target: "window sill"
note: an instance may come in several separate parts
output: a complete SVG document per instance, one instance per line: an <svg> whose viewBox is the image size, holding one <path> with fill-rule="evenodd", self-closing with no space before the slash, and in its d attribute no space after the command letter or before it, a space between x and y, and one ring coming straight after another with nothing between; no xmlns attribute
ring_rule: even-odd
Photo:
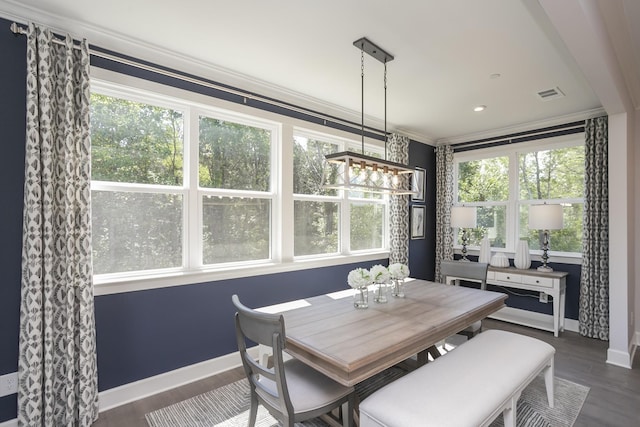
<svg viewBox="0 0 640 427"><path fill-rule="evenodd" d="M175 272L105 280L94 280L94 295L97 296L177 286L219 281L302 270L384 259L389 257L389 251L377 251L363 254L351 255L339 255L331 257L316 258L277 263L268 263L259 265L243 266L221 269L213 269L184 272Z"/></svg>

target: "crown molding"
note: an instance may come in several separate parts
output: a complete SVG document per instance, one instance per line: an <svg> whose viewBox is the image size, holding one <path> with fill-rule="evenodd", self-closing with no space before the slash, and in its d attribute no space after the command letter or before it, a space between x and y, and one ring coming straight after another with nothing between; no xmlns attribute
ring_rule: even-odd
<svg viewBox="0 0 640 427"><path fill-rule="evenodd" d="M48 27L56 33L68 34L77 39L87 39L89 44L121 54L203 78L275 99L300 107L356 123L361 123L361 112L349 109L275 85L253 77L177 52L97 26L21 4L14 0L5 0L0 5L0 16L24 25L31 21ZM387 122L388 132L397 132L419 141L431 140L423 135L403 131ZM384 123L381 119L365 115L365 124L369 127L384 129Z"/></svg>
<svg viewBox="0 0 640 427"><path fill-rule="evenodd" d="M502 128L494 129L487 131L447 138L443 138L436 141L436 145L450 145L482 139L498 137L505 135L521 132L534 130L546 127L577 121L588 119L608 114L602 107L595 109L584 111L532 122L525 123Z"/></svg>

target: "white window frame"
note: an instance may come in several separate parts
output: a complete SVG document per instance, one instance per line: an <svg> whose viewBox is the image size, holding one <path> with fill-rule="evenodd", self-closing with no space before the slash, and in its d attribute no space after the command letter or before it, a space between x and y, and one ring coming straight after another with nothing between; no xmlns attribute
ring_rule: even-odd
<svg viewBox="0 0 640 427"><path fill-rule="evenodd" d="M301 260L319 258L335 255L348 256L354 254L365 254L373 251L384 250L388 251L389 215L389 197L385 195L380 199L359 198L350 196L349 191L339 190L335 196L301 194L293 193L293 201L335 202L339 204L338 235L338 251L334 253L295 256L294 259ZM350 208L351 202L386 205L383 221L383 239L381 248L358 250L352 250L350 246ZM303 128L295 127L294 135L338 145L338 151L345 151L350 149L356 152L362 152L362 142L351 139L337 137L326 133L322 133ZM366 151L384 155L383 147L366 143L364 147Z"/></svg>
<svg viewBox="0 0 640 427"><path fill-rule="evenodd" d="M521 205L527 206L532 204L532 201L519 201L518 154L524 153L565 148L584 145L584 133L577 134L567 135L508 145L504 145L482 149L454 153L454 205L460 205L464 203L458 201L458 169L460 163L498 157L509 157L509 196L507 201L469 202L465 201L464 205L480 207L491 206L506 206L506 248L491 247L492 252L503 252L509 256L515 254L516 244L519 239L519 210ZM578 252L563 252L553 251L552 247L548 253L553 257L554 261L575 264L581 263L582 253ZM545 199L535 200L535 203L547 202L560 204L565 203L579 203L584 204L584 198L561 198L557 199ZM456 230L454 230L454 249L459 252L461 248ZM479 254L479 246L467 246L469 254ZM543 251L531 249L531 255L541 255Z"/></svg>
<svg viewBox="0 0 640 427"><path fill-rule="evenodd" d="M182 187L167 186L174 192L182 193L185 212L184 216L183 267L147 271L94 275L94 295L100 295L223 280L376 260L388 257L388 207L385 211L384 248L375 250L352 252L343 246L349 239L344 239L344 230L348 225L349 214L341 211L341 239L340 253L315 256L293 257L293 237L288 228L293 218L293 135L300 130L313 133L319 138L342 141L347 146L360 147L360 143L354 138L354 134L262 110L99 68L92 67L92 92L160 106L184 112L184 181ZM197 172L188 166L191 160L198 157L198 116L203 113L208 116L239 123L243 120L251 126L265 126L272 130L271 187L271 192L241 192L246 196L269 198L271 202L271 259L256 261L209 265L202 265L202 194L223 195L229 190L196 188ZM122 189L128 184L92 181L92 190L107 190ZM382 141L366 140L366 149L383 152ZM165 186L151 186L138 184L134 186L148 192L163 192ZM339 194L340 199L349 200L345 194ZM368 203L375 202L370 199L364 199ZM242 191L232 191L236 195ZM386 198L379 203L387 203ZM188 143L195 139L196 143Z"/></svg>

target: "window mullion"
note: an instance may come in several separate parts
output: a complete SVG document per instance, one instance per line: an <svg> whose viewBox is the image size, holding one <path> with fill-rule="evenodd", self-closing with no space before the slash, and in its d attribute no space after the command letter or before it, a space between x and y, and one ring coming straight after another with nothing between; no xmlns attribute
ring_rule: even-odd
<svg viewBox="0 0 640 427"><path fill-rule="evenodd" d="M186 203L185 223L185 230L187 230L185 237L185 253L187 257L186 269L194 269L202 267L202 195L198 190L199 150L199 115L197 110L193 108L188 108L185 119L185 139L187 142L185 152L185 185L188 190L188 195Z"/></svg>
<svg viewBox="0 0 640 427"><path fill-rule="evenodd" d="M516 244L519 238L519 226L518 222L519 216L519 196L518 173L518 152L511 152L509 155L509 201L507 207L507 243L505 248L507 252L515 252Z"/></svg>
<svg viewBox="0 0 640 427"><path fill-rule="evenodd" d="M274 255L274 261L289 262L293 261L294 257L294 234L291 225L295 223L294 212L293 179L294 152L293 147L294 135L293 126L289 125L284 125L281 129L280 139L275 145L280 147L279 155L273 157L279 162L280 166L277 170L279 171L278 183L276 191L278 195L273 203L278 205L279 214L273 221L274 231L272 235L274 242L273 246L275 251Z"/></svg>

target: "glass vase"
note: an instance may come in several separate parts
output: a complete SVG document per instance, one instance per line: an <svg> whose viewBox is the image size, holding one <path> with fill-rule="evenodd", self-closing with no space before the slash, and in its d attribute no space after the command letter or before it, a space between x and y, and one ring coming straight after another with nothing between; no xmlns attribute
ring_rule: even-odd
<svg viewBox="0 0 640 427"><path fill-rule="evenodd" d="M354 307L358 309L364 309L368 308L368 287L364 286L365 287L356 288L354 295Z"/></svg>
<svg viewBox="0 0 640 427"><path fill-rule="evenodd" d="M386 283L377 283L375 284L374 293L374 301L377 303L387 303L388 301L387 296L388 288Z"/></svg>
<svg viewBox="0 0 640 427"><path fill-rule="evenodd" d="M392 296L399 298L403 298L405 297L404 290L404 279L394 279L392 282Z"/></svg>

